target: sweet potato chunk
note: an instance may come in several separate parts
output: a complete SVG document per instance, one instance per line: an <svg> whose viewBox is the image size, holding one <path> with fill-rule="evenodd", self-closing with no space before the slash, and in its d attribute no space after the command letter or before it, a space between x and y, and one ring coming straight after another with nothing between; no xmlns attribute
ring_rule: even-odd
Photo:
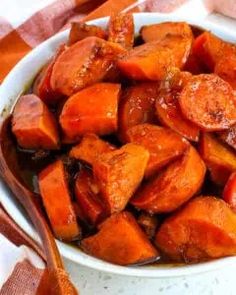
<svg viewBox="0 0 236 295"><path fill-rule="evenodd" d="M82 169L78 174L75 183L75 194L77 202L88 222L93 225L97 224L97 223L102 221L102 220L105 216L105 211L100 200L98 196L99 188L98 188L96 183L93 178L92 174L87 170L86 169Z"/></svg>
<svg viewBox="0 0 236 295"><path fill-rule="evenodd" d="M58 149L59 145L59 137L56 122L53 114L49 111L47 107L40 98L32 94L24 95L19 98L17 102L13 112L12 123L12 130L16 138L19 145L24 148L29 149Z"/></svg>
<svg viewBox="0 0 236 295"><path fill-rule="evenodd" d="M199 262L211 258L216 258L228 256L236 254L236 216L233 212L223 200L212 197L199 197L190 201L185 207L169 218L164 221L156 235L156 245L166 254L171 258L175 260L189 262Z"/></svg>
<svg viewBox="0 0 236 295"><path fill-rule="evenodd" d="M235 91L236 89L236 49L235 52L234 52L230 54L226 54L220 58L220 59L216 64L214 72L224 80L228 82Z"/></svg>
<svg viewBox="0 0 236 295"><path fill-rule="evenodd" d="M224 185L232 172L236 170L236 154L232 150L228 148L219 141L212 135L208 133L204 133L200 140L200 145L199 149L200 153L210 172L212 180L219 185Z"/></svg>
<svg viewBox="0 0 236 295"><path fill-rule="evenodd" d="M129 51L129 53L122 58L117 61L118 68L120 69L123 74L129 78L136 80L160 80L164 78L169 70L177 66L174 55L170 49L162 46L157 42L151 42L136 47Z"/></svg>
<svg viewBox="0 0 236 295"><path fill-rule="evenodd" d="M218 135L220 138L222 140L230 146L236 150L236 124L232 126L228 129L224 131L218 132Z"/></svg>
<svg viewBox="0 0 236 295"><path fill-rule="evenodd" d="M186 62L191 51L192 39L187 38L183 38L179 36L175 36L167 38L160 41L149 42L134 48L125 56L118 60L117 64L122 73L128 77L135 80L160 80L164 79L168 72L173 70L174 68L178 68L182 69Z"/></svg>
<svg viewBox="0 0 236 295"><path fill-rule="evenodd" d="M100 229L97 234L87 238L82 241L82 249L89 254L106 261L121 265L138 264L142 264L146 262L151 262L156 260L160 257L157 249L155 249L137 223L131 213L127 212L122 212L113 215L100 225Z"/></svg>
<svg viewBox="0 0 236 295"><path fill-rule="evenodd" d="M53 105L55 104L62 99L62 95L56 92L52 89L50 81L54 64L58 58L66 48L64 44L58 48L58 49L56 54L43 69L36 78L36 79L33 86L33 93L40 97L47 105Z"/></svg>
<svg viewBox="0 0 236 295"><path fill-rule="evenodd" d="M156 173L156 172L175 159L184 153L189 146L188 142L182 137L170 129L149 124L142 124L131 127L127 132L127 137L128 141L142 146L149 151L150 155L148 163L145 172L145 176L149 177Z"/></svg>
<svg viewBox="0 0 236 295"><path fill-rule="evenodd" d="M110 16L110 20L108 26L108 41L114 42L119 44L123 46L125 48L129 49L133 47L134 39L134 25L133 16L132 14L124 13L118 13L120 14Z"/></svg>
<svg viewBox="0 0 236 295"><path fill-rule="evenodd" d="M193 38L193 36L191 28L187 23L183 22L162 22L164 23L149 25L143 26L140 31L141 36L144 41L144 42L161 41L166 38L170 38L172 36L179 36L184 37Z"/></svg>
<svg viewBox="0 0 236 295"><path fill-rule="evenodd" d="M230 52L235 49L233 49L233 45L229 43L225 42L216 36L209 32L204 32L195 39L193 46L193 52L203 64L207 66L210 71L214 71L215 66L218 61L227 53L225 51Z"/></svg>
<svg viewBox="0 0 236 295"><path fill-rule="evenodd" d="M114 151L103 154L93 165L94 175L98 182L98 184L101 190L101 195L110 213L118 212L123 210L135 191L142 180L145 170L148 161L149 155L148 151L142 147L133 143L122 146L120 149Z"/></svg>
<svg viewBox="0 0 236 295"><path fill-rule="evenodd" d="M63 165L62 160L58 160L51 164L44 169L38 176L39 186L40 191L44 206L46 210L51 226L56 237L59 239L70 241L76 239L80 236L81 231L79 225L77 224L76 217L70 197L68 185L66 172Z"/></svg>
<svg viewBox="0 0 236 295"><path fill-rule="evenodd" d="M85 87L102 80L110 69L114 62L120 54L124 54L125 50L120 45L95 37L88 37L76 43L64 51L55 62L51 77L51 85L53 90L68 96L70 96Z"/></svg>
<svg viewBox="0 0 236 295"><path fill-rule="evenodd" d="M159 83L155 82L146 82L127 88L123 96L119 105L119 137L123 142L127 142L127 137L126 133L129 128L136 125L144 123L156 123L155 110L155 102L158 96L159 90Z"/></svg>
<svg viewBox="0 0 236 295"><path fill-rule="evenodd" d="M161 46L169 48L174 56L175 64L177 68L182 69L185 65L190 55L191 51L193 38L192 37L186 38L184 38L180 36L174 36L165 39L160 42L160 44Z"/></svg>
<svg viewBox="0 0 236 295"><path fill-rule="evenodd" d="M150 213L170 212L178 208L192 197L200 189L204 179L206 169L204 163L197 152L193 147L189 147L182 158L171 164L160 174L155 178L153 179L137 192L136 196L130 202L136 207L144 210Z"/></svg>
<svg viewBox="0 0 236 295"><path fill-rule="evenodd" d="M104 83L98 83L76 93L67 100L60 115L60 124L64 133L68 138L76 140L85 134L91 132L100 135L104 135L112 133L116 131L118 127L117 123L118 109L118 103L121 85L120 84Z"/></svg>
<svg viewBox="0 0 236 295"><path fill-rule="evenodd" d="M95 134L89 133L85 135L80 143L72 148L69 154L71 158L72 157L86 162L92 166L93 166L93 164L98 158L101 154L115 150L115 147L110 144L109 143L102 140L97 136Z"/></svg>
<svg viewBox="0 0 236 295"><path fill-rule="evenodd" d="M80 22L72 22L69 36L68 45L70 46L77 42L82 40L88 37L93 37L91 36L97 37L102 39L106 39L106 32L101 28L95 25L90 25Z"/></svg>
<svg viewBox="0 0 236 295"><path fill-rule="evenodd" d="M205 131L214 131L228 129L232 125L236 123L236 100L231 86L226 82L214 74L202 74L197 76L193 76L189 82L184 87L180 94L179 101L181 109L185 117Z"/></svg>
<svg viewBox="0 0 236 295"><path fill-rule="evenodd" d="M158 118L162 124L168 127L177 132L186 138L192 141L198 141L200 132L199 128L190 121L185 118L181 112L178 100L180 93L181 92L173 90L171 91L165 91L161 92L161 93L156 101L156 113Z"/></svg>
<svg viewBox="0 0 236 295"><path fill-rule="evenodd" d="M228 179L228 180L224 188L223 194L223 198L226 203L228 203L233 211L236 212L236 171L232 173Z"/></svg>
<svg viewBox="0 0 236 295"><path fill-rule="evenodd" d="M151 42L155 41L162 45L171 49L175 57L177 63L177 67L182 68L185 64L190 53L192 45L193 39L193 35L190 26L186 23L182 22L176 23L178 22L165 22L165 23L143 26L141 29L141 33L142 39L146 42Z"/></svg>

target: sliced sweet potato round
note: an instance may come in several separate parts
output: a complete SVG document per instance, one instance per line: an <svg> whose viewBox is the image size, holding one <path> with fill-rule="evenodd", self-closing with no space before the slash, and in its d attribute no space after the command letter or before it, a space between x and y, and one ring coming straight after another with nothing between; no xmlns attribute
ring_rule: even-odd
<svg viewBox="0 0 236 295"><path fill-rule="evenodd" d="M65 135L69 139L76 141L85 134L90 132L99 135L104 135L112 133L116 131L118 127L118 104L120 92L121 84L105 83L97 83L78 92L69 98L64 105L64 106L60 115L60 124Z"/></svg>
<svg viewBox="0 0 236 295"><path fill-rule="evenodd" d="M191 145L182 157L171 164L161 173L142 187L140 189L131 201L134 206L140 209L142 209L150 213L170 212L175 210L190 199L200 189L204 179L206 170L205 165L198 153Z"/></svg>
<svg viewBox="0 0 236 295"><path fill-rule="evenodd" d="M127 142L127 137L126 133L129 128L138 124L147 123L156 123L155 110L155 102L158 96L159 90L159 82L144 82L137 85L127 88L120 102L119 107L118 117L119 123L119 137L123 142Z"/></svg>
<svg viewBox="0 0 236 295"><path fill-rule="evenodd" d="M205 197L199 197L190 201L185 207L164 221L157 233L155 241L156 245L169 257L176 261L193 262L200 262L212 258L216 258L234 255L236 254L236 215L223 200L210 196Z"/></svg>
<svg viewBox="0 0 236 295"><path fill-rule="evenodd" d="M185 86L180 94L179 101L182 112L187 119L191 121L205 131L214 131L228 129L232 125L236 123L236 102L232 87L226 82L214 74L203 74L192 77L190 81Z"/></svg>
<svg viewBox="0 0 236 295"><path fill-rule="evenodd" d="M121 265L140 264L153 262L159 258L159 254L157 250L148 239L144 232L140 228L132 214L128 212L122 212L117 214L114 214L100 225L100 229L98 233L83 240L82 243L82 249L89 254L109 262Z"/></svg>
<svg viewBox="0 0 236 295"><path fill-rule="evenodd" d="M119 54L123 54L127 51L123 47L115 43L106 41L97 37L87 37L66 49L59 57L54 64L51 77L51 85L53 90L68 96L72 95L81 89L100 81L104 78L114 62L118 58Z"/></svg>
<svg viewBox="0 0 236 295"><path fill-rule="evenodd" d="M142 146L148 150L150 154L149 160L145 172L145 176L149 177L156 173L159 170L177 158L182 155L189 146L189 143L181 136L175 132L168 128L161 127L149 124L141 124L131 127L127 132L127 136L128 142L136 143Z"/></svg>

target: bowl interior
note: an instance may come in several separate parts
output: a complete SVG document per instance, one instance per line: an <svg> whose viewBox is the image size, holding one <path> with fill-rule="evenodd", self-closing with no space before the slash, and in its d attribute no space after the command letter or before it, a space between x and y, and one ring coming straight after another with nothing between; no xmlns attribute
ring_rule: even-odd
<svg viewBox="0 0 236 295"><path fill-rule="evenodd" d="M169 277L193 274L213 270L231 264L236 263L236 257L229 257L193 265L174 266L168 265L132 267L124 267L111 264L92 257L82 252L81 250L63 242L57 241L60 252L63 256L78 263L98 270L119 274L131 276L150 277ZM68 31L59 33L42 44L32 51L17 64L6 78L0 88L0 118L4 118L11 110L20 94L24 92L30 84L38 72L54 53L58 46L66 40L68 36ZM142 13L134 15L136 33L138 32L141 26L166 21L186 21L191 24L198 26L211 31L223 39L232 42L236 42L236 32L230 31L220 25L216 25L204 20L191 20L186 17L177 17L173 15L168 15L156 13ZM34 239L40 243L40 240L26 214L1 179L0 182L0 201L10 215L20 227ZM91 23L104 27L106 26L108 18L103 18L92 21Z"/></svg>

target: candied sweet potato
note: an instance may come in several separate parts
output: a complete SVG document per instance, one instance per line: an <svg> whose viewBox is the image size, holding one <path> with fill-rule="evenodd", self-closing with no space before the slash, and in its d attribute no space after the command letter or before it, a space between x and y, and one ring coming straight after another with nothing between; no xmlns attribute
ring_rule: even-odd
<svg viewBox="0 0 236 295"><path fill-rule="evenodd" d="M236 171L232 173L228 179L223 191L223 197L224 201L228 203L233 211L236 212Z"/></svg>
<svg viewBox="0 0 236 295"><path fill-rule="evenodd" d="M34 83L33 86L33 93L40 97L47 105L53 105L55 104L62 99L62 96L58 93L52 89L50 80L51 78L53 67L55 63L58 58L66 48L64 44L58 48L58 49L56 54L42 70L36 78Z"/></svg>
<svg viewBox="0 0 236 295"><path fill-rule="evenodd" d="M138 264L142 264L146 262L151 262L156 260L160 257L158 252L141 229L130 212L121 212L113 215L100 225L100 229L98 233L82 240L82 249L89 254L109 262L121 265Z"/></svg>
<svg viewBox="0 0 236 295"><path fill-rule="evenodd" d="M108 28L108 41L117 43L128 49L132 48L134 43L134 26L133 15L128 13L120 13L111 16L109 21Z"/></svg>
<svg viewBox="0 0 236 295"><path fill-rule="evenodd" d="M16 138L19 145L24 148L29 149L59 149L59 136L56 121L52 113L48 109L44 102L40 98L33 94L27 94L29 95L24 95L19 98L13 111L12 122L12 130Z"/></svg>
<svg viewBox="0 0 236 295"><path fill-rule="evenodd" d="M54 65L51 77L51 85L53 90L68 96L70 96L85 87L97 82L99 82L104 78L111 67L120 54L124 54L126 51L123 47L115 43L109 42L97 37L87 37L71 46L62 53L56 61Z"/></svg>
<svg viewBox="0 0 236 295"><path fill-rule="evenodd" d="M136 80L159 80L163 79L168 71L172 68L176 66L175 58L171 50L162 46L157 42L151 42L133 48L129 53L122 58L117 61L118 68L120 69L123 74L129 78Z"/></svg>
<svg viewBox="0 0 236 295"><path fill-rule="evenodd" d="M100 156L94 164L93 167L95 179L97 180L101 191L101 196L103 199L109 212L112 213L118 212L123 210L142 180L146 167L148 161L149 155L148 151L141 146L134 144L130 143L123 146L120 149L106 153Z"/></svg>
<svg viewBox="0 0 236 295"><path fill-rule="evenodd" d="M99 189L90 172L84 168L80 170L76 178L75 185L75 194L77 202L82 211L83 215L84 216L85 216L88 222L93 225L97 224L97 223L102 221L106 214L101 202L99 199L98 195Z"/></svg>
<svg viewBox="0 0 236 295"><path fill-rule="evenodd" d="M51 164L41 171L38 177L40 191L44 206L46 210L51 226L56 237L59 239L70 241L76 239L80 236L81 232L79 225L77 224L76 217L73 206L70 196L67 180L67 176L63 164L61 160L57 160L57 161Z"/></svg>
<svg viewBox="0 0 236 295"><path fill-rule="evenodd" d="M171 37L171 36L168 38L166 38L160 42L160 46L161 45L164 47L169 48L174 56L174 58L175 66L180 69L183 69L191 53L193 37L185 38L184 38L180 36L175 36Z"/></svg>
<svg viewBox="0 0 236 295"><path fill-rule="evenodd" d="M186 138L192 141L199 141L199 135L200 131L198 127L184 117L181 111L178 100L180 91L171 90L173 91L162 91L156 101L156 113L159 120L162 124L168 127L177 132Z"/></svg>
<svg viewBox="0 0 236 295"><path fill-rule="evenodd" d="M221 140L222 140L234 149L236 150L236 124L232 126L228 129L224 131L218 132L218 135Z"/></svg>
<svg viewBox="0 0 236 295"><path fill-rule="evenodd" d="M72 157L86 162L92 166L93 164L98 158L101 154L115 150L115 147L109 143L104 141L101 139L96 135L92 133L87 133L89 134L85 134L80 143L72 148L69 154L71 158Z"/></svg>
<svg viewBox="0 0 236 295"><path fill-rule="evenodd" d="M193 52L196 57L205 65L207 66L210 71L214 71L215 66L216 64L226 53L231 52L235 50L233 45L222 40L210 32L206 31L197 37L194 42L193 47Z"/></svg>
<svg viewBox="0 0 236 295"><path fill-rule="evenodd" d="M178 67L182 68L185 64L190 53L192 45L193 40L193 36L192 31L190 27L187 23L181 22L165 22L163 23L144 26L141 29L141 33L142 39L146 42L153 42L155 41L164 46L169 48L173 51L175 58Z"/></svg>
<svg viewBox="0 0 236 295"><path fill-rule="evenodd" d="M226 82L214 74L200 74L202 75L193 76L190 80L184 87L179 96L179 101L182 112L184 116L205 131L217 131L227 129L232 125L236 123L236 100L231 86Z"/></svg>
<svg viewBox="0 0 236 295"><path fill-rule="evenodd" d="M101 38L102 39L106 39L107 34L106 33L102 28L95 25L89 25L85 23L81 22L72 22L69 36L68 45L70 46L77 42L82 40L88 37L92 37L92 36Z"/></svg>
<svg viewBox="0 0 236 295"><path fill-rule="evenodd" d="M161 41L157 41L149 42L139 46L133 48L129 53L125 55L117 61L118 68L120 69L123 74L132 79L137 80L161 80L165 78L168 72L173 70L174 68L178 68L182 69L186 62L188 58L191 51L192 39L187 38L183 38L179 36L174 36L172 37L166 38Z"/></svg>
<svg viewBox="0 0 236 295"><path fill-rule="evenodd" d="M144 42L161 41L166 38L168 38L172 36L179 36L184 37L193 38L193 36L191 28L186 22L165 22L158 24L146 25L141 28L140 32L141 36L144 41Z"/></svg>
<svg viewBox="0 0 236 295"><path fill-rule="evenodd" d="M128 87L123 95L119 105L118 119L119 121L119 136L122 141L125 142L127 141L127 137L126 133L129 128L136 125L144 123L156 123L155 110L155 102L158 96L159 92L159 83L155 82L143 82L133 86Z"/></svg>
<svg viewBox="0 0 236 295"><path fill-rule="evenodd" d="M99 135L104 135L112 133L116 131L118 127L117 119L118 115L118 102L121 88L120 84L104 83L97 83L78 92L69 98L64 105L64 106L60 115L60 124L64 133L68 138L76 140L85 134L90 132Z"/></svg>
<svg viewBox="0 0 236 295"><path fill-rule="evenodd" d="M173 211L189 200L200 189L204 179L206 169L204 163L195 149L191 145L182 157L171 164L161 173L142 187L139 190L131 202L136 208L143 209L150 213L170 212Z"/></svg>
<svg viewBox="0 0 236 295"><path fill-rule="evenodd" d="M218 140L212 135L208 133L205 133L201 135L199 150L202 158L206 164L210 172L212 180L219 185L224 185L232 172L236 170L236 155L233 151Z"/></svg>
<svg viewBox="0 0 236 295"><path fill-rule="evenodd" d="M214 72L220 77L224 80L228 82L235 91L236 89L236 49L234 52L227 54L223 55L217 63L216 63Z"/></svg>
<svg viewBox="0 0 236 295"><path fill-rule="evenodd" d="M142 146L149 151L150 156L145 172L145 177L149 177L178 157L182 155L189 146L189 143L181 136L175 132L168 128L162 127L157 126L149 124L142 124L131 127L127 132L127 137L128 141Z"/></svg>
<svg viewBox="0 0 236 295"><path fill-rule="evenodd" d="M199 197L190 201L185 207L164 221L157 233L155 241L157 246L169 257L175 260L187 262L200 262L212 258L219 258L236 254L236 216L234 213L223 200L208 196L206 197Z"/></svg>

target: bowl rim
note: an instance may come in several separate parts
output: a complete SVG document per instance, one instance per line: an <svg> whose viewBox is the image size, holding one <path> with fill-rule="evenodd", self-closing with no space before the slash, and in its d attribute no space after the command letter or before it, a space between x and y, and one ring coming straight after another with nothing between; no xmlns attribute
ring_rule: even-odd
<svg viewBox="0 0 236 295"><path fill-rule="evenodd" d="M86 254L79 249L60 241L56 241L62 256L72 261L87 267L97 270L110 273L128 276L155 278L173 277L184 276L212 271L224 267L232 265L236 263L236 257L226 257L197 264L176 266L165 265L157 266L128 267L116 265L106 262ZM7 111L11 111L17 98L25 89L25 85L31 81L40 68L39 65L43 65L55 51L57 45L68 37L68 30L60 32L38 46L23 58L11 71L4 80L0 88L0 109L1 117L4 118L3 110L7 107ZM207 30L213 31L218 36L228 41L236 41L236 33L226 28L219 24L214 24L206 20L190 19L186 17L169 14L151 13L139 13L134 15L135 23L141 25L166 21L185 21L193 25L199 26ZM40 243L40 239L32 225L22 209L12 195L4 182L0 178L0 202L10 216L14 216L14 220L31 238ZM109 17L104 17L87 23L94 24L105 27ZM22 69L29 69L32 73L27 81L21 75ZM35 61L38 64L37 69L34 69L31 62ZM47 54L43 53L47 50ZM14 84L16 80L18 83Z"/></svg>

